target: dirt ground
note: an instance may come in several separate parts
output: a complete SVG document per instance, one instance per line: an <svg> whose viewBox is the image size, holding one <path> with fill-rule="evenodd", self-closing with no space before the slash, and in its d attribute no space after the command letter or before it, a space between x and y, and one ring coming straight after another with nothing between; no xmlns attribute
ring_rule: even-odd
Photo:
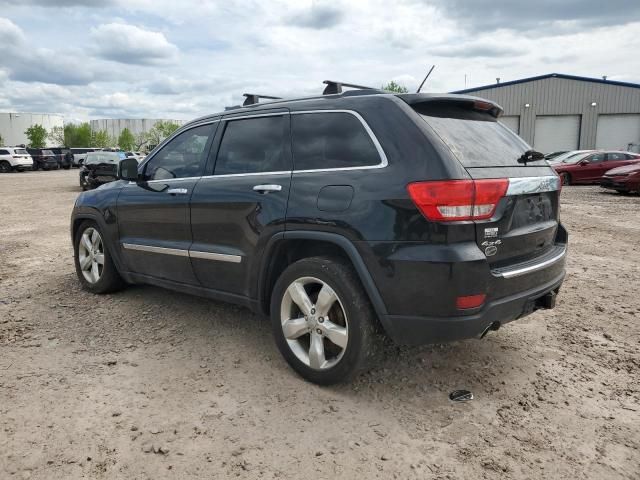
<svg viewBox="0 0 640 480"><path fill-rule="evenodd" d="M268 324L242 308L145 286L135 286L114 295L97 296L82 292L75 276L68 227L73 201L78 193L77 170L0 175L0 478L95 478L150 479L173 478L333 478L464 479L639 479L640 471L640 197L605 193L596 187L566 187L562 194L562 218L570 233L568 275L555 310L536 313L480 340L414 348L388 348L381 363L349 384L324 389L304 382L283 362L272 340ZM475 400L463 404L450 402L448 394L459 387L473 391Z"/></svg>

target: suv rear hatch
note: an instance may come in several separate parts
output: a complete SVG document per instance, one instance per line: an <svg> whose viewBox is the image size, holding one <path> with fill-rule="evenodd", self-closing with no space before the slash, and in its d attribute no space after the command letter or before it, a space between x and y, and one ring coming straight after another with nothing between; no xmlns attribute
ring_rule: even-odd
<svg viewBox="0 0 640 480"><path fill-rule="evenodd" d="M560 254L565 246L557 244L559 224L559 179L553 169L519 137L497 119L502 109L496 104L472 97L459 96L431 97L420 95L408 95L403 98L422 118L468 173L473 181L466 180L476 192L475 205L471 208L476 214L462 219L475 221L476 242L487 258L493 272L499 275L514 265L540 261ZM481 197L483 190L487 194Z"/></svg>

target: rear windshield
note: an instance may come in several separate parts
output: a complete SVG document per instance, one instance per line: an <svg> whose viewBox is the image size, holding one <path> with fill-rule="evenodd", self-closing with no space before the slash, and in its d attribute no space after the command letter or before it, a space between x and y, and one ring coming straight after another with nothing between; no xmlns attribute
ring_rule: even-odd
<svg viewBox="0 0 640 480"><path fill-rule="evenodd" d="M15 154L21 155L25 155L29 153L24 149L15 149Z"/></svg>
<svg viewBox="0 0 640 480"><path fill-rule="evenodd" d="M54 153L50 150L43 150L42 153L44 155L54 155Z"/></svg>
<svg viewBox="0 0 640 480"><path fill-rule="evenodd" d="M528 145L508 128L500 122L438 117L421 114L422 117L449 148L465 167L516 166L523 166L518 160L524 152L530 149Z"/></svg>

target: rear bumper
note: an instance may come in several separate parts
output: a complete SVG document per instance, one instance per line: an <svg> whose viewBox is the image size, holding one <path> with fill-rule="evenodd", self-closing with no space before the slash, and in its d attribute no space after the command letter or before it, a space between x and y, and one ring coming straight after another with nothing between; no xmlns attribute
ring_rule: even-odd
<svg viewBox="0 0 640 480"><path fill-rule="evenodd" d="M386 308L386 312L378 314L385 331L396 342L402 344L414 344L435 343L477 337L496 321L501 325L526 315L539 308L550 308L550 304L541 299L551 292L557 292L564 279L568 238L566 230L560 223L557 230L554 245L543 254L532 259L502 267L492 267L474 241L445 245L422 244L408 242L358 243L359 250ZM486 294L486 302L477 308L459 309L456 304L459 297Z"/></svg>
<svg viewBox="0 0 640 480"><path fill-rule="evenodd" d="M399 344L414 345L440 343L472 338L479 338L491 327L495 328L528 315L539 309L553 307L552 299L558 292L566 274L562 272L560 276L541 286L490 302L484 306L481 312L471 315L450 317L404 316L387 315L385 319L386 332L393 341Z"/></svg>

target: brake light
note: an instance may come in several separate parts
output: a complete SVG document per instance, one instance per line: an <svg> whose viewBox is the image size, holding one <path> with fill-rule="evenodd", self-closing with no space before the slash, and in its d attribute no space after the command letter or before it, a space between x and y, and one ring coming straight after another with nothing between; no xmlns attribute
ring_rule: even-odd
<svg viewBox="0 0 640 480"><path fill-rule="evenodd" d="M457 309L465 309L476 308L482 305L486 298L486 294L476 294L478 295L461 296L457 297L456 301L456 305Z"/></svg>
<svg viewBox="0 0 640 480"><path fill-rule="evenodd" d="M509 179L483 179L477 180L426 181L412 183L407 186L408 193L415 204L427 219L440 222L476 220L487 219L492 217L500 200L506 193L509 183Z"/></svg>

